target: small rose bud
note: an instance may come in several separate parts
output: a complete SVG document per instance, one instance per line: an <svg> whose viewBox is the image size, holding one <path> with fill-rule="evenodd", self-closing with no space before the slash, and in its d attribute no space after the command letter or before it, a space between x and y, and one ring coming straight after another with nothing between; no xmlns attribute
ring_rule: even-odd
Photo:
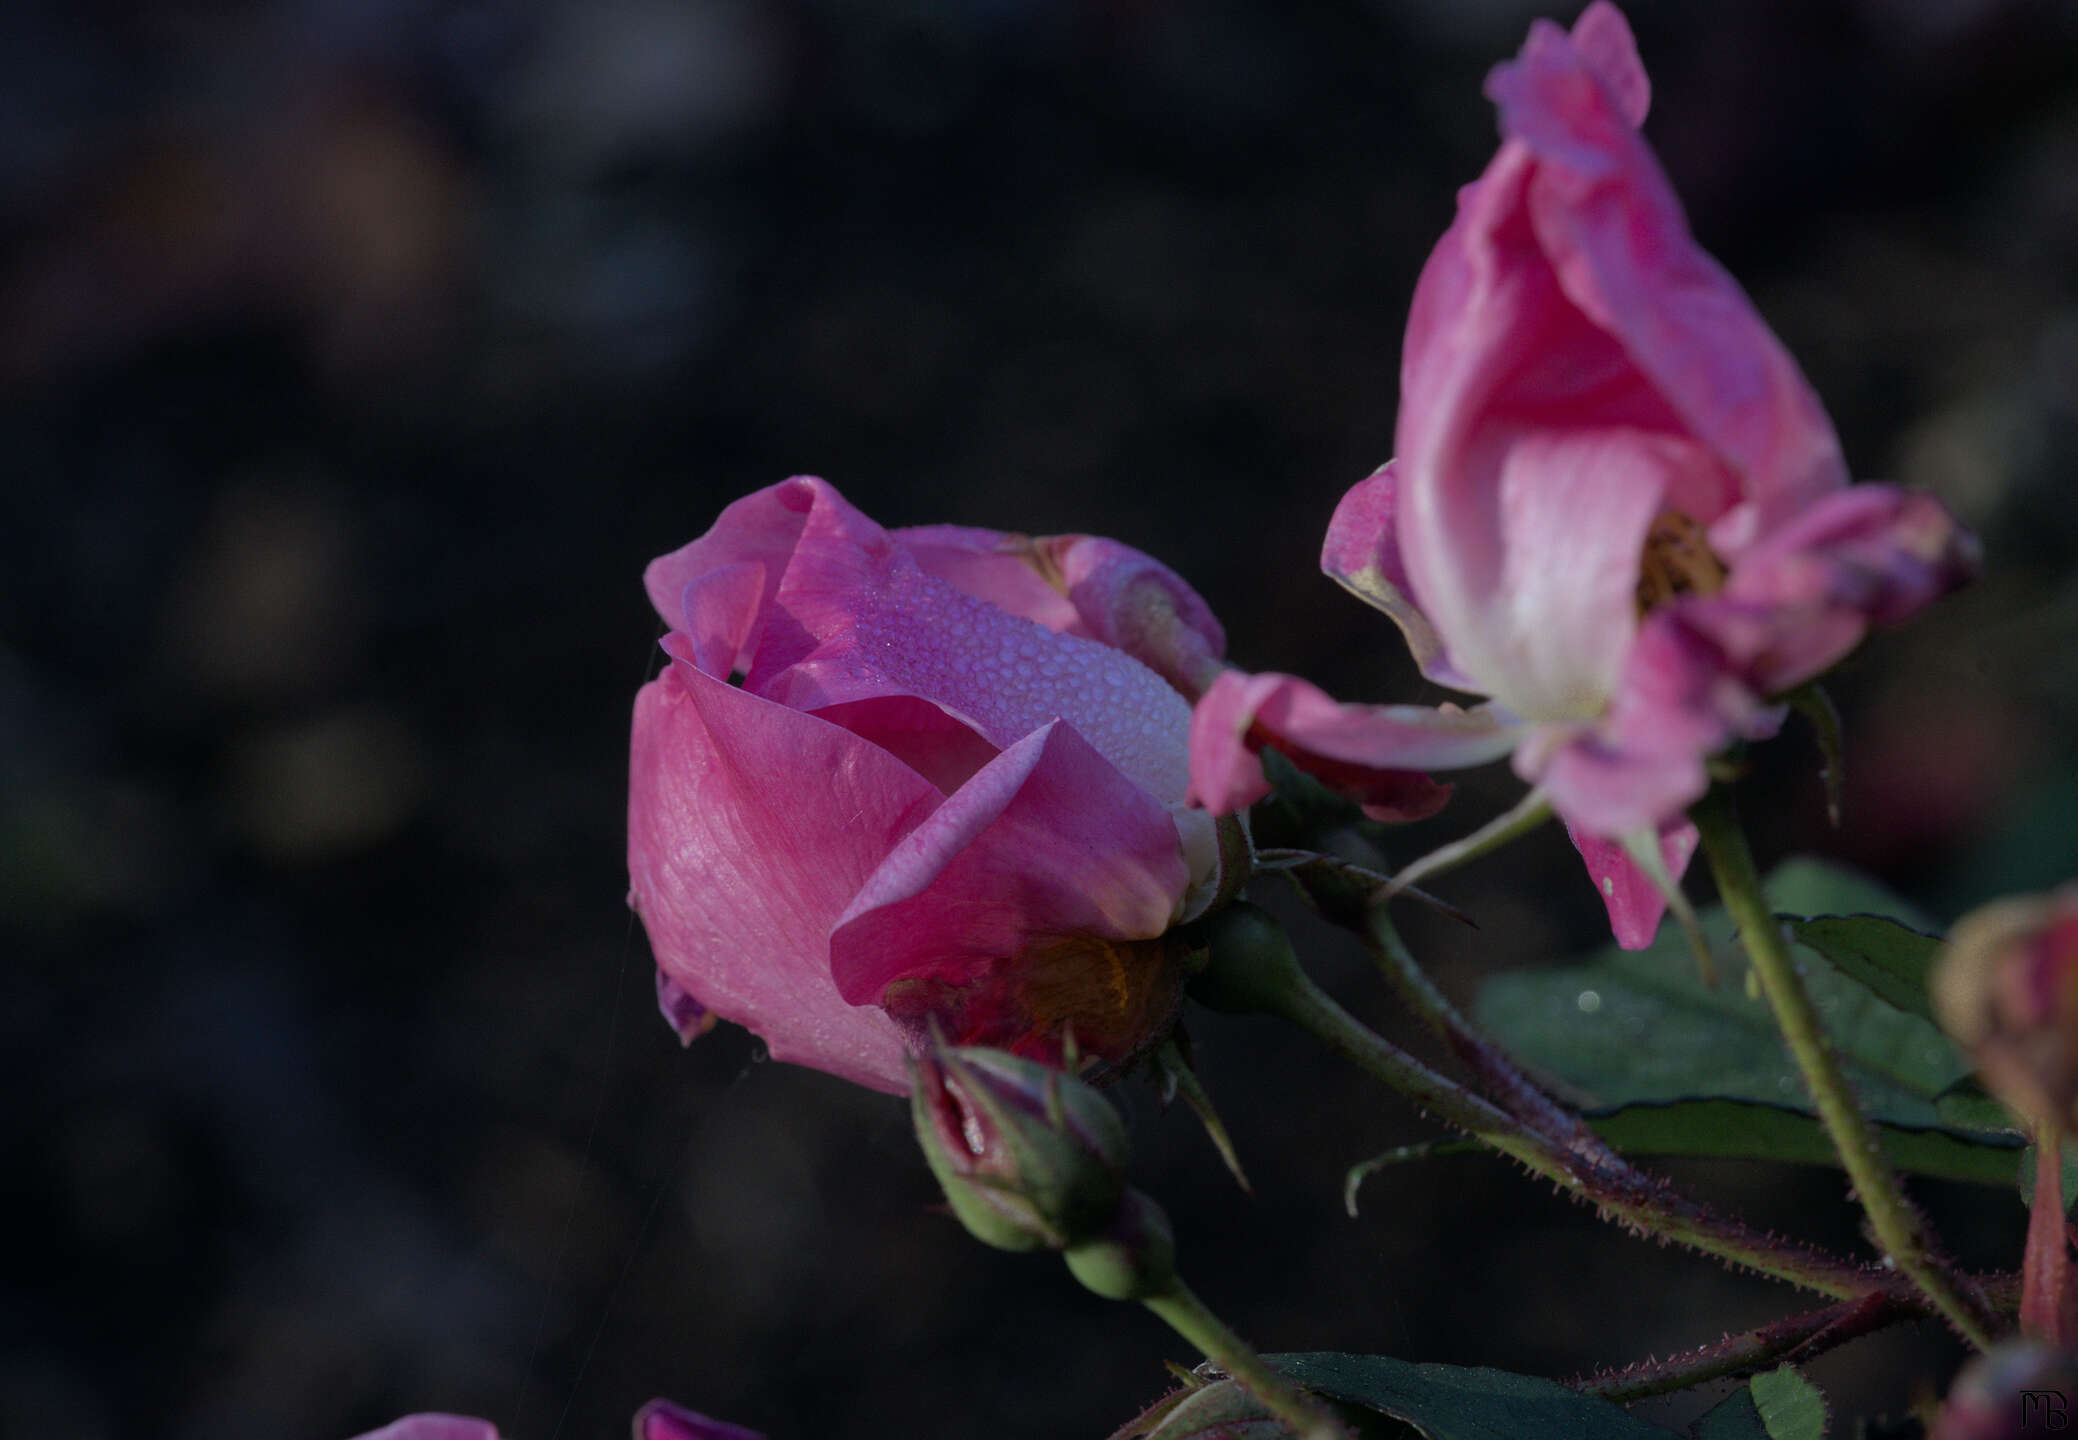
<svg viewBox="0 0 2078 1440"><path fill-rule="evenodd" d="M2070 885L2050 895L2000 900L1967 914L1953 929L1929 985L1942 1026L1968 1050L1988 1086L2031 1119L2059 1122L2067 1129L2078 1128L2078 885Z"/></svg>
<svg viewBox="0 0 2078 1440"><path fill-rule="evenodd" d="M2067 1431L2078 1414L2078 1358L2040 1341L2024 1338L2008 1340L1968 1363L1956 1378L1928 1440L2024 1440Z"/></svg>
<svg viewBox="0 0 2078 1440"><path fill-rule="evenodd" d="M1208 950L1204 968L1190 980L1187 993L1210 1009L1231 1014L1278 1014L1291 996L1306 989L1308 984L1287 936L1270 913L1249 902L1234 902L1207 918L1206 927Z"/></svg>
<svg viewBox="0 0 2078 1440"><path fill-rule="evenodd" d="M912 1096L913 1121L922 1149L956 1216L977 1239L1006 1250L1063 1249L1102 1231L1119 1206L1128 1143L1119 1113L1088 1084L1051 1067L1001 1051L939 1046L915 1062Z"/></svg>
<svg viewBox="0 0 2078 1440"><path fill-rule="evenodd" d="M1137 1190L1126 1191L1111 1223L1103 1232L1068 1249L1064 1258L1071 1272L1088 1289L1103 1298L1115 1300L1143 1300L1170 1294L1178 1283L1173 1232L1165 1212L1152 1198Z"/></svg>

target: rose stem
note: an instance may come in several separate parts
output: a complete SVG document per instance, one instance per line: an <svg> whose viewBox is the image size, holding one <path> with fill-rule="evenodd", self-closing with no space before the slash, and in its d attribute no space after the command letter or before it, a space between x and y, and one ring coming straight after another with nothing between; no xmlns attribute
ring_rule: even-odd
<svg viewBox="0 0 2078 1440"><path fill-rule="evenodd" d="M1719 783L1691 810L1721 896L1830 1137L1885 1256L1920 1289L1959 1333L1981 1350L1992 1345L1997 1327L1985 1302L1968 1280L1951 1270L1930 1244L1923 1219L1913 1208L1881 1152L1875 1134L1852 1093L1765 895L1728 786Z"/></svg>
<svg viewBox="0 0 2078 1440"><path fill-rule="evenodd" d="M1257 1399L1301 1440L1347 1440L1347 1431L1262 1360L1249 1345L1219 1319L1180 1278L1165 1292L1145 1298L1142 1303Z"/></svg>

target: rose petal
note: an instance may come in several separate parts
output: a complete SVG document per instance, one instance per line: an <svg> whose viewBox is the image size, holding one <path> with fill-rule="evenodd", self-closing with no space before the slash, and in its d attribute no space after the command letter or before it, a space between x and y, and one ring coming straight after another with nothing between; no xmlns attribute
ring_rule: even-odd
<svg viewBox="0 0 2078 1440"><path fill-rule="evenodd" d="M1642 125L1650 107L1651 87L1627 21L1618 8L1604 0L1597 0L1583 11L1572 29L1571 40L1576 51L1602 84L1622 116L1634 128Z"/></svg>
<svg viewBox="0 0 2078 1440"><path fill-rule="evenodd" d="M900 1034L881 1011L853 1007L840 996L829 972L828 930L890 850L940 804L938 791L894 756L828 722L769 703L680 663L639 692L631 757L629 867L637 904L660 967L709 1009L762 1035L776 1059L799 1061L893 1093L908 1088ZM812 777L812 783L780 784L783 776Z"/></svg>
<svg viewBox="0 0 2078 1440"><path fill-rule="evenodd" d="M701 668L723 675L748 668L762 608L776 592L806 516L819 499L844 504L831 486L816 477L796 476L729 504L704 535L671 553L651 561L644 572L644 584L656 612L672 630L690 630L704 643L708 637L735 633L745 637L738 653L718 670L703 662ZM687 588L713 572L744 564L759 566L762 583L754 596L737 585L705 596L709 603L696 621L688 624ZM726 612L723 601L733 602L740 608Z"/></svg>
<svg viewBox="0 0 2078 1440"><path fill-rule="evenodd" d="M1666 897L1617 841L1588 834L1568 823L1568 833L1582 857L1607 910L1614 936L1622 949L1635 950L1651 945L1667 906ZM1669 876L1679 882L1697 846L1699 838L1696 828L1682 820L1659 830L1660 851Z"/></svg>
<svg viewBox="0 0 2078 1440"><path fill-rule="evenodd" d="M1044 573L1050 565L1030 535L953 525L900 528L891 532L925 572L1010 613L1034 621L1052 631L1086 636L1090 633L1069 597Z"/></svg>
<svg viewBox="0 0 2078 1440"><path fill-rule="evenodd" d="M1225 632L1202 597L1176 573L1139 550L1108 538L1075 535L1045 538L1040 542L1090 637L1136 658L1186 696L1197 697L1218 674L1226 643Z"/></svg>
<svg viewBox="0 0 2078 1440"><path fill-rule="evenodd" d="M1752 547L1734 566L1721 595L1693 599L1680 606L1684 620L1713 637L1750 684L1765 694L1777 694L1825 671L1856 646L1870 625L1897 624L1972 576L1978 567L1976 541L1934 497L1887 486L1861 483L1825 498Z"/></svg>
<svg viewBox="0 0 2078 1440"><path fill-rule="evenodd" d="M1214 684L1194 711L1192 730L1192 794L1194 801L1219 814L1240 810L1269 792L1258 757L1262 748L1275 748L1303 769L1360 801L1381 820L1414 820L1436 812L1448 798L1449 788L1430 779L1423 770L1470 767L1499 758L1514 748L1520 732L1492 706L1466 711L1415 706L1343 705L1299 677L1273 673L1250 675L1229 671Z"/></svg>
<svg viewBox="0 0 2078 1440"><path fill-rule="evenodd" d="M1679 443L1680 421L1613 340L1567 300L1529 225L1522 200L1532 168L1526 149L1506 144L1482 180L1462 193L1458 220L1433 253L1417 287L1403 358L1394 529L1411 599L1434 628L1454 668L1476 688L1529 715L1523 704L1565 705L1572 691L1592 692L1605 682L1633 620L1615 605L1616 590L1636 577L1643 534L1658 504L1672 502L1705 524L1724 504L1730 481L1706 454ZM1596 448L1629 454L1624 489L1596 505L1620 529L1594 545L1593 563L1615 568L1595 589L1589 613L1607 620L1606 630L1572 628L1566 645L1521 676L1518 657L1538 652L1536 608L1514 603L1506 587L1520 574L1557 583L1588 573L1589 560L1572 548L1590 516L1525 495L1504 498L1504 481L1529 490L1552 461L1562 479ZM1573 490L1594 490L1594 476L1575 475ZM1528 557L1510 557L1509 546L1530 545Z"/></svg>
<svg viewBox="0 0 2078 1440"><path fill-rule="evenodd" d="M683 618L676 633L684 634L684 648L674 653L708 674L725 680L741 666L751 651L769 572L767 565L753 562L738 562L705 572L687 583L682 593Z"/></svg>
<svg viewBox="0 0 2078 1440"><path fill-rule="evenodd" d="M1188 705L1166 683L1132 658L1097 642L1055 632L976 598L924 572L906 550L855 511L818 501L802 532L744 687L783 705L804 711L891 695L911 695L935 703L999 747L1007 747L1057 717L1067 720L1123 772L1160 801L1181 799L1188 779Z"/></svg>
<svg viewBox="0 0 2078 1440"><path fill-rule="evenodd" d="M1082 1040L1130 1026L1132 1008L1146 996L1120 971L1122 948L1093 942L1150 940L1167 930L1189 881L1176 830L1164 808L1065 723L1055 721L1005 750L902 841L863 885L831 934L831 968L847 999L903 1007L889 991L912 981L930 988L918 1012L1007 1015L1007 1034L1069 1019ZM1090 973L1078 988L1066 977L1083 1012L1070 1015L1037 1014L1031 989L1035 960L1087 959ZM977 1036L970 1026L959 1043L1004 1043L1005 1035ZM1049 970L1049 984L1065 978Z"/></svg>
<svg viewBox="0 0 2078 1440"><path fill-rule="evenodd" d="M1605 7L1592 15L1585 46L1547 22L1537 22L1519 60L1496 67L1486 89L1500 110L1503 133L1535 156L1526 202L1536 238L1571 304L1619 341L1626 355L1681 417L1686 429L1739 473L1756 534L1847 480L1836 437L1821 405L1793 361L1734 280L1693 239L1678 199L1632 117L1629 86L1606 84L1621 18ZM1724 541L1735 550L1742 537L1727 529Z"/></svg>
<svg viewBox="0 0 2078 1440"><path fill-rule="evenodd" d="M998 747L930 701L907 695L886 695L824 707L812 713L871 742L899 758L946 795L952 793L999 753Z"/></svg>
<svg viewBox="0 0 2078 1440"><path fill-rule="evenodd" d="M1641 627L1626 663L1624 677L1611 710L1591 726L1547 727L1531 737L1514 758L1518 774L1546 788L1558 813L1571 824L1603 836L1633 833L1677 818L1708 786L1705 758L1734 737L1760 739L1774 732L1782 713L1750 688L1727 663L1721 646L1684 620L1685 611L1672 607L1652 613Z"/></svg>
<svg viewBox="0 0 2078 1440"><path fill-rule="evenodd" d="M1451 664L1432 625L1411 598L1410 584L1400 553L1396 521L1400 488L1396 462L1390 462L1346 492L1329 523L1320 562L1324 572L1359 598L1386 614L1400 629L1421 673L1438 683L1461 689L1473 687Z"/></svg>

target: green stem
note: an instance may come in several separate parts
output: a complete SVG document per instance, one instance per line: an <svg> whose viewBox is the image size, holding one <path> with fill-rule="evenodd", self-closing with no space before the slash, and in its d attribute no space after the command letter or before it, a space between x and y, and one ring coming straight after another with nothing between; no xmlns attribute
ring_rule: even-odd
<svg viewBox="0 0 2078 1440"><path fill-rule="evenodd" d="M1365 912L1363 936L1377 966L1405 1005L1415 1012L1470 1071L1486 1094L1533 1131L1560 1142L1569 1153L1589 1155L1610 1167L1627 1164L1575 1112L1557 1103L1522 1072L1510 1055L1481 1031L1451 1003L1415 959L1392 924L1384 906L1374 905Z"/></svg>
<svg viewBox="0 0 2078 1440"><path fill-rule="evenodd" d="M1612 1164L1592 1147L1572 1148L1539 1133L1514 1116L1422 1064L1354 1019L1301 973L1299 982L1287 982L1270 1012L1296 1024L1439 1119L1467 1133L1597 1207L1599 1212L1642 1234L1651 1234L1832 1298L1853 1298L1892 1288L1883 1272L1762 1234L1708 1210L1674 1190L1670 1185L1619 1160Z"/></svg>
<svg viewBox="0 0 2078 1440"><path fill-rule="evenodd" d="M1728 786L1719 783L1692 810L1722 900L1740 936L1781 1029L1884 1254L1967 1340L1982 1350L1992 1345L1997 1326L1981 1294L1942 1260L1929 1241L1923 1219L1911 1205L1881 1152L1874 1130L1855 1099L1766 898Z"/></svg>
<svg viewBox="0 0 2078 1440"><path fill-rule="evenodd" d="M1251 1347L1222 1322L1180 1279L1166 1292L1144 1298L1143 1304L1256 1398L1273 1415L1290 1427L1299 1440L1349 1440L1346 1429L1303 1393L1266 1364Z"/></svg>

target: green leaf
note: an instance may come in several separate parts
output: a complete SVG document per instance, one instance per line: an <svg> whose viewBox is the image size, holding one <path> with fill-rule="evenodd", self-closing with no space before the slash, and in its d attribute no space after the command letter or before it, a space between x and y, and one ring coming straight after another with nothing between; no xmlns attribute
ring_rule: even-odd
<svg viewBox="0 0 2078 1440"><path fill-rule="evenodd" d="M1692 1428L1692 1440L1825 1440L1829 1414L1822 1392L1791 1365L1785 1365L1760 1375L1701 1417Z"/></svg>
<svg viewBox="0 0 2078 1440"><path fill-rule="evenodd" d="M1750 1159L1806 1164L1836 1164L1837 1156L1822 1126L1813 1115L1790 1106L1712 1097L1663 1102L1642 1102L1586 1114L1594 1130L1624 1154ZM1879 1141L1894 1167L1909 1173L1994 1185L2018 1184L2026 1142L2017 1134L1879 1124Z"/></svg>
<svg viewBox="0 0 2078 1440"><path fill-rule="evenodd" d="M1482 1025L1528 1064L1578 1093L1588 1106L1617 1110L1641 1104L1730 1100L1812 1114L1802 1081L1719 906L1701 916L1723 975L1716 988L1701 983L1682 937L1669 929L1646 951L1605 950L1584 964L1501 974L1485 983L1476 1010ZM1992 1172L1991 1157L1962 1155L1956 1145L2011 1151L2010 1118L2002 1124L1961 1085L1970 1067L1945 1035L1921 1015L1905 1012L1799 943L1801 969L1857 1094L1900 1151L1895 1158L1907 1170L1929 1165L1925 1173ZM1799 915L1886 911L1920 918L1867 879L1816 860L1784 863L1765 884L1773 908ZM1683 1144L1698 1148L1717 1134L1727 1148L1677 1152L1739 1154L1763 1142L1788 1147L1800 1143L1778 1122L1747 1112L1722 1111L1675 1117ZM1660 1126L1666 1139L1675 1128L1642 1116L1632 1124ZM1934 1136L1924 1144L1908 1144L1900 1131Z"/></svg>
<svg viewBox="0 0 2078 1440"><path fill-rule="evenodd" d="M2029 1128L2002 1103L1985 1092L1973 1077L1966 1077L1936 1098L1936 1109L1943 1122L1951 1128L1980 1131L2007 1131L2025 1137Z"/></svg>
<svg viewBox="0 0 2078 1440"><path fill-rule="evenodd" d="M1552 1381L1489 1369L1410 1363L1385 1357L1322 1352L1264 1356L1280 1373L1313 1392L1406 1421L1430 1440L1627 1440L1670 1440L1670 1432L1635 1418L1619 1407Z"/></svg>
<svg viewBox="0 0 2078 1440"><path fill-rule="evenodd" d="M1939 937L1922 933L1888 917L1873 915L1826 915L1803 919L1787 917L1793 938L1897 1008L1933 1023L1926 976L1943 942Z"/></svg>
<svg viewBox="0 0 2078 1440"><path fill-rule="evenodd" d="M2064 1207L2067 1214L2078 1204L2078 1152L2078 1146L2065 1145L2061 1166L2061 1182ZM2038 1150L2034 1144L2025 1145L2017 1170L2016 1182L2023 1204L2032 1208L2038 1163Z"/></svg>

